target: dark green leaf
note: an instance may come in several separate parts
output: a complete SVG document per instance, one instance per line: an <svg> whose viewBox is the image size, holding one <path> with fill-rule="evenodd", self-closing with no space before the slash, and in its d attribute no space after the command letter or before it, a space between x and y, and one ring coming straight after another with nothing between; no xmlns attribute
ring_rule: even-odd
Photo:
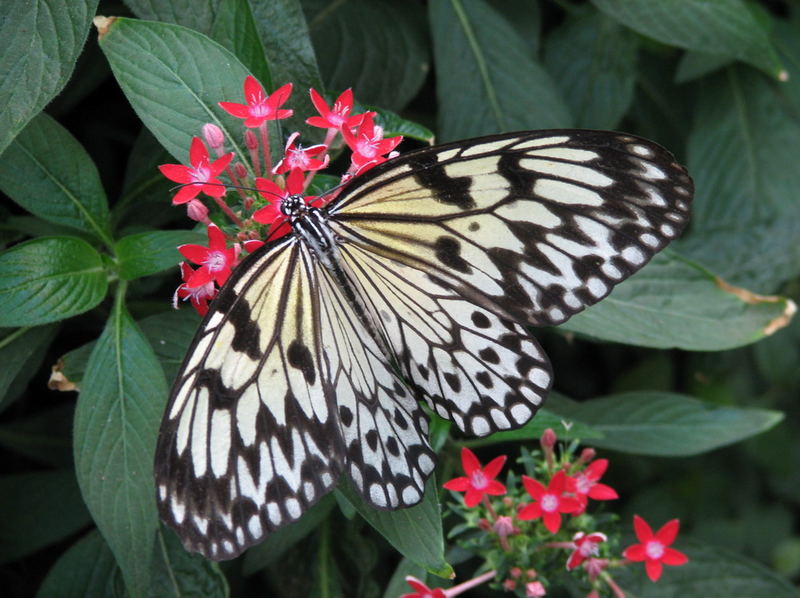
<svg viewBox="0 0 800 598"><path fill-rule="evenodd" d="M539 51L542 20L539 0L488 0L488 4L505 18L514 29L527 46L531 56L537 56Z"/></svg>
<svg viewBox="0 0 800 598"><path fill-rule="evenodd" d="M206 240L206 235L193 231L171 231L154 231L130 235L119 240L116 245L115 251L119 260L120 277L129 280L146 276L174 267L183 259L177 249L179 245L190 243L199 244L204 244Z"/></svg>
<svg viewBox="0 0 800 598"><path fill-rule="evenodd" d="M226 135L226 148L236 152L237 156L247 156L247 150L242 144L242 121L227 114L216 104L220 101L241 102L243 81L249 73L233 54L215 42L199 33L179 26L120 18L110 23L100 42L117 80L137 114L164 147L179 160L187 163L191 137L200 135L203 124L210 123L218 125Z"/></svg>
<svg viewBox="0 0 800 598"><path fill-rule="evenodd" d="M229 0L220 4L211 34L212 38L234 54L266 88L273 88L272 79L269 67L248 0Z"/></svg>
<svg viewBox="0 0 800 598"><path fill-rule="evenodd" d="M167 394L163 372L150 346L131 318L121 301L120 294L104 331L91 354L75 413L74 446L76 470L82 493L95 521L109 544L123 573L128 590L135 595L143 594L150 582L150 566L158 522L154 498L153 461L157 433Z"/></svg>
<svg viewBox="0 0 800 598"><path fill-rule="evenodd" d="M752 343L774 332L788 322L795 308L791 301L782 297L760 297L745 290L732 287L700 266L671 251L665 251L657 256L641 271L622 283L604 300L573 317L558 328L581 333L601 339L654 348L681 348L689 350L722 350Z"/></svg>
<svg viewBox="0 0 800 598"><path fill-rule="evenodd" d="M76 60L82 49L98 4L98 0L9 0L3 3L0 25L0 37L3 41L0 57L0 112L0 155L29 120L40 112L64 86L72 73Z"/></svg>
<svg viewBox="0 0 800 598"><path fill-rule="evenodd" d="M589 400L580 403L563 399L550 401L550 408L565 418L573 418L604 434L603 438L586 438L586 443L603 448L643 455L676 457L700 454L751 437L771 428L784 418L780 412L761 409L720 406L675 393L639 391Z"/></svg>
<svg viewBox="0 0 800 598"><path fill-rule="evenodd" d="M326 519L336 503L334 496L330 494L325 496L313 506L298 520L269 534L264 542L251 548L246 552L243 568L244 575L250 575L276 562L290 548L302 540L319 527L322 521Z"/></svg>
<svg viewBox="0 0 800 598"><path fill-rule="evenodd" d="M656 2L649 0L591 0L598 8L627 26L642 34L667 44L711 54L725 56L748 62L776 78L785 78L786 74L764 28L747 8L743 0L660 0Z"/></svg>
<svg viewBox="0 0 800 598"><path fill-rule="evenodd" d="M70 133L49 116L43 113L31 121L7 149L0 164L0 189L21 206L36 216L53 223L68 226L87 233L109 246L111 242L108 206L96 167L84 149Z"/></svg>
<svg viewBox="0 0 800 598"><path fill-rule="evenodd" d="M572 121L558 90L548 74L531 56L528 48L508 22L482 0L430 0L429 11L437 77L437 93L439 100L439 135L443 141L516 130L568 127Z"/></svg>
<svg viewBox="0 0 800 598"><path fill-rule="evenodd" d="M163 2L148 0L125 0L125 5L138 17L143 20L158 21L180 25L204 33L211 31L218 5L222 0L171 0L167 2Z"/></svg>
<svg viewBox="0 0 800 598"><path fill-rule="evenodd" d="M399 111L417 94L430 68L424 19L424 8L418 3L399 3L386 0L352 0L341 3L331 3L326 0L306 1L302 3L308 17L309 27L323 77L329 89L340 90L352 87L357 100Z"/></svg>
<svg viewBox="0 0 800 598"><path fill-rule="evenodd" d="M107 279L100 254L91 246L80 239L67 237L38 238L15 246L0 255L0 303L4 306L0 313L0 326L34 326L64 319L86 311L97 305L105 296L107 288Z"/></svg>
<svg viewBox="0 0 800 598"><path fill-rule="evenodd" d="M5 563L35 552L67 537L90 523L90 517L83 503L72 469L65 470L7 475L0 479L0 512L4 513L0 520L0 562Z"/></svg>
<svg viewBox="0 0 800 598"><path fill-rule="evenodd" d="M187 552L175 534L162 526L158 533L154 552L149 595L154 597L171 596L183 598L227 598L229 594L228 584L217 563L208 560L197 554Z"/></svg>
<svg viewBox="0 0 800 598"><path fill-rule="evenodd" d="M569 18L549 35L545 44L544 63L560 90L575 118L577 126L598 129L612 129L618 126L633 100L636 71L638 40L636 36L613 20L592 10L588 10L579 16Z"/></svg>
<svg viewBox="0 0 800 598"><path fill-rule="evenodd" d="M0 372L0 411L6 408L13 397L9 397L8 392L15 378L19 375L34 374L23 370L31 367L35 355L43 354L52 340L58 327L54 325L47 325L31 328L22 328L11 330L0 330L0 363L4 364Z"/></svg>
<svg viewBox="0 0 800 598"><path fill-rule="evenodd" d="M733 284L764 293L775 292L784 281L800 274L800 206L795 196L800 184L800 123L795 117L800 106L789 103L777 85L752 70L737 66L705 80L698 90L695 118L696 125L689 140L689 169L696 182L696 199L692 221L692 234L680 243L679 248Z"/></svg>
<svg viewBox="0 0 800 598"><path fill-rule="evenodd" d="M397 114L388 110L373 106L365 106L363 111L369 110L376 112L375 123L384 128L384 137L389 137L401 135L407 138L415 139L429 144L433 143L434 137L433 132L416 122L404 119Z"/></svg>
<svg viewBox="0 0 800 598"><path fill-rule="evenodd" d="M290 81L294 86L294 93L291 104L295 115L283 122L286 129L290 131L301 131L304 137L321 138L321 129L314 129L305 125L305 119L316 114L308 94L310 87L322 92L323 85L305 18L299 0L263 0L251 3L251 8L270 68L275 89Z"/></svg>
<svg viewBox="0 0 800 598"><path fill-rule="evenodd" d="M773 384L790 389L796 389L800 388L800 338L800 317L794 317L788 326L770 337L765 339L754 347L754 355L761 375Z"/></svg>
<svg viewBox="0 0 800 598"><path fill-rule="evenodd" d="M615 570L614 577L626 594L640 598L666 598L695 596L706 598L755 597L784 598L797 598L797 589L785 579L761 564L726 549L679 537L672 547L686 553L690 562L678 567L665 567L662 577L655 584L644 575L644 565L639 563Z"/></svg>
<svg viewBox="0 0 800 598"><path fill-rule="evenodd" d="M343 476L336 491L355 507L359 514L397 550L405 556L434 574L443 577L451 577L452 567L444 560L444 548L440 507L438 502L435 475L431 475L426 484L425 493L421 503L415 506L395 511L379 510L365 502L353 487L351 482Z"/></svg>
<svg viewBox="0 0 800 598"><path fill-rule="evenodd" d="M198 329L201 320L195 309L184 307L178 310L172 310L144 318L139 323L140 328L154 350L159 362L163 368L167 382L172 383L183 360L190 343Z"/></svg>
<svg viewBox="0 0 800 598"><path fill-rule="evenodd" d="M72 423L74 415L74 405L69 404L56 407L22 418L16 419L0 424L0 445L9 450L39 462L59 468L72 467Z"/></svg>
<svg viewBox="0 0 800 598"><path fill-rule="evenodd" d="M99 532L95 529L82 538L66 551L49 571L37 594L37 598L101 598L123 596L125 592L120 587L119 571L111 551Z"/></svg>
<svg viewBox="0 0 800 598"><path fill-rule="evenodd" d="M735 60L727 56L723 56L690 51L685 53L681 59L675 77L676 83L682 83L694 80L709 74L731 64Z"/></svg>

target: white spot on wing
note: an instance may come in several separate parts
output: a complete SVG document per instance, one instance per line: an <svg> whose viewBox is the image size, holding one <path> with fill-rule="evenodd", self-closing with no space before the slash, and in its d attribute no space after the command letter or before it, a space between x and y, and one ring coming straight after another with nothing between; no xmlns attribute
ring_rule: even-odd
<svg viewBox="0 0 800 598"><path fill-rule="evenodd" d="M586 166L582 166L569 163L556 162L542 159L527 158L520 160L520 165L524 168L541 173L547 176L555 177L577 181L585 185L589 185L595 187L606 187L611 186L615 181L598 170Z"/></svg>
<svg viewBox="0 0 800 598"><path fill-rule="evenodd" d="M217 478L222 477L227 472L231 442L231 436L230 413L227 409L215 409L212 415L211 422L210 444L211 464L212 471Z"/></svg>

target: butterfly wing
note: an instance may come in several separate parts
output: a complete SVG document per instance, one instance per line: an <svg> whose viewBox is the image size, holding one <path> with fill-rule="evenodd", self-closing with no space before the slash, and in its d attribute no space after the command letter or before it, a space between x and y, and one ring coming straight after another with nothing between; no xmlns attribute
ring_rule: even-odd
<svg viewBox="0 0 800 598"><path fill-rule="evenodd" d="M231 559L272 531L296 519L334 486L341 471L347 470L357 488L375 507L392 508L420 501L425 480L434 467L434 455L426 440L427 424L418 403L396 377L379 347L361 324L353 308L304 244L291 237L261 249L242 264L219 294L198 331L174 385L158 439L155 462L158 505L162 519L178 533L187 548L214 560Z"/></svg>
<svg viewBox="0 0 800 598"><path fill-rule="evenodd" d="M665 149L650 141L621 133L581 130L550 130L487 137L415 151L378 166L354 182L329 209L343 239L398 262L410 264L441 280L459 294L507 319L537 325L555 325L606 296L617 283L634 273L686 226L694 186L687 173Z"/></svg>
<svg viewBox="0 0 800 598"><path fill-rule="evenodd" d="M409 380L438 414L452 420L464 432L479 436L523 425L536 411L551 385L551 370L545 354L519 323L538 325L557 324L608 294L613 286L637 270L684 228L693 191L688 175L663 148L651 142L623 134L597 131L557 130L495 136L421 150L376 167L346 190L330 208L332 225L342 242L342 254L355 286L369 303L395 357Z"/></svg>

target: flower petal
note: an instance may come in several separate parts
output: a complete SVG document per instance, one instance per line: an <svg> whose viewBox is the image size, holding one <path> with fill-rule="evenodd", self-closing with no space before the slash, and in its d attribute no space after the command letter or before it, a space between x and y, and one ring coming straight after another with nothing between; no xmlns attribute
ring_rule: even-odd
<svg viewBox="0 0 800 598"><path fill-rule="evenodd" d="M636 544L626 548L623 552L623 557L629 560L636 562L640 562L646 560L645 549L644 544Z"/></svg>
<svg viewBox="0 0 800 598"><path fill-rule="evenodd" d="M540 499L545 493L547 489L538 481L523 474L522 478L523 484L527 492L535 499Z"/></svg>
<svg viewBox="0 0 800 598"><path fill-rule="evenodd" d="M469 477L474 471L481 469L481 465L475 454L467 447L463 447L461 453L462 468Z"/></svg>
<svg viewBox="0 0 800 598"><path fill-rule="evenodd" d="M158 166L158 168L163 175L170 180L180 183L192 182L191 174L192 169L182 164L166 164Z"/></svg>
<svg viewBox="0 0 800 598"><path fill-rule="evenodd" d="M588 493L589 497L595 500L610 500L619 498L617 492L612 488L604 484L597 483L591 487Z"/></svg>
<svg viewBox="0 0 800 598"><path fill-rule="evenodd" d="M229 114L235 117L240 118L247 118L249 115L249 108L247 105L233 102L218 102L218 105Z"/></svg>
<svg viewBox="0 0 800 598"><path fill-rule="evenodd" d="M255 77L248 75L245 79L243 86L243 90L245 95L245 100L250 104L257 103L263 99L265 94L263 87Z"/></svg>
<svg viewBox="0 0 800 598"><path fill-rule="evenodd" d="M668 546L674 542L679 532L679 519L672 519L661 527L655 535L655 536L663 545Z"/></svg>
<svg viewBox="0 0 800 598"><path fill-rule="evenodd" d="M203 162L207 163L209 158L208 150L203 142L199 137L196 136L192 138L189 155L192 166L197 166L198 164Z"/></svg>
<svg viewBox="0 0 800 598"><path fill-rule="evenodd" d="M467 491L470 486L469 481L466 477L459 477L448 481L442 485L444 488L450 490L461 492Z"/></svg>
<svg viewBox="0 0 800 598"><path fill-rule="evenodd" d="M674 566L679 566L684 564L688 562L688 556L681 552L675 549L667 547L661 559L664 564Z"/></svg>
<svg viewBox="0 0 800 598"><path fill-rule="evenodd" d="M647 560L645 564L646 572L651 581L655 582L659 579L662 573L663 568L661 562L652 560Z"/></svg>
<svg viewBox="0 0 800 598"><path fill-rule="evenodd" d="M543 512L543 521L545 526L551 533L555 534L559 531L561 524L561 514L557 512Z"/></svg>
<svg viewBox="0 0 800 598"><path fill-rule="evenodd" d="M522 520L531 520L538 519L542 513L541 508L538 502L536 502L527 505L521 509L517 513L517 519Z"/></svg>
<svg viewBox="0 0 800 598"><path fill-rule="evenodd" d="M504 454L495 458L487 464L484 468L484 473L487 478L494 478L498 475L506 461L507 458Z"/></svg>
<svg viewBox="0 0 800 598"><path fill-rule="evenodd" d="M471 487L467 489L464 500L466 506L470 508L475 506L480 503L483 497L484 493L482 490L476 490Z"/></svg>
<svg viewBox="0 0 800 598"><path fill-rule="evenodd" d="M179 252L188 260L196 264L203 264L208 256L209 248L201 245L193 244L186 244L178 247Z"/></svg>
<svg viewBox="0 0 800 598"><path fill-rule="evenodd" d="M641 542L645 542L653 538L653 533L651 528L644 519L637 515L634 515L633 523L634 527L634 530L638 540Z"/></svg>

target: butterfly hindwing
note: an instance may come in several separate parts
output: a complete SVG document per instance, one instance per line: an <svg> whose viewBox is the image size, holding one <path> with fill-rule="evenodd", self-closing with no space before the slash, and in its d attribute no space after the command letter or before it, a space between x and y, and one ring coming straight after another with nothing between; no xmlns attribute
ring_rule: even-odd
<svg viewBox="0 0 800 598"><path fill-rule="evenodd" d="M658 251L681 232L686 223L693 190L691 179L667 151L652 142L625 134L582 130L556 130L500 135L419 150L373 168L344 192L330 209L334 221L348 228L351 241L369 251L411 264L448 284L461 296L488 307L506 319L538 325L555 325L607 295L613 286L643 266Z"/></svg>

